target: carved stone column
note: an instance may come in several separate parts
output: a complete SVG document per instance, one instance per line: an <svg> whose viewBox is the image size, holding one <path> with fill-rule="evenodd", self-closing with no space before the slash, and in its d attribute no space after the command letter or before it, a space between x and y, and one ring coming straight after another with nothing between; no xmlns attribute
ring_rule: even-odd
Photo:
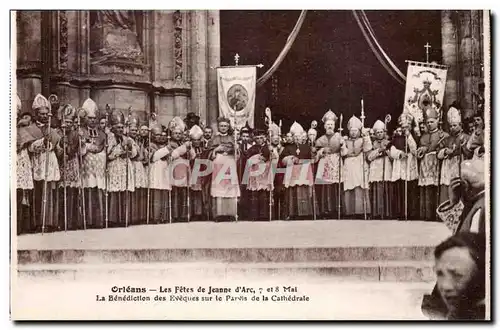
<svg viewBox="0 0 500 330"><path fill-rule="evenodd" d="M31 111L31 105L36 95L42 92L42 38L41 34L42 28L42 17L40 11L18 11L16 14L16 19L17 69L17 92L22 102L23 107L22 111Z"/></svg>
<svg viewBox="0 0 500 330"><path fill-rule="evenodd" d="M192 89L191 96L191 111L195 113L204 119L206 118L207 104L207 53L208 49L207 34L207 11L202 10L190 11L191 24L190 27L190 38L191 70L191 85Z"/></svg>
<svg viewBox="0 0 500 330"><path fill-rule="evenodd" d="M458 60L458 39L456 23L457 16L456 11L448 10L443 10L441 13L441 23L442 45L443 64L448 65L449 67L447 75L446 87L444 105L446 108L454 101L459 99L459 81L457 64Z"/></svg>
<svg viewBox="0 0 500 330"><path fill-rule="evenodd" d="M459 41L460 57L459 64L462 68L460 78L462 82L461 86L461 99L464 110L464 117L469 117L473 115L475 109L474 102L474 93L478 93L478 85L481 75L481 69L480 42L481 38L480 31L480 25L482 21L481 11L473 10L466 10L458 12L459 30Z"/></svg>
<svg viewBox="0 0 500 330"><path fill-rule="evenodd" d="M220 66L221 61L220 54L221 47L220 38L220 10L208 10L207 25L208 60L208 64L207 68L208 72L208 86L207 103L208 107L207 110L206 123L209 124L215 121L218 116L218 104L217 81L217 77L215 68Z"/></svg>

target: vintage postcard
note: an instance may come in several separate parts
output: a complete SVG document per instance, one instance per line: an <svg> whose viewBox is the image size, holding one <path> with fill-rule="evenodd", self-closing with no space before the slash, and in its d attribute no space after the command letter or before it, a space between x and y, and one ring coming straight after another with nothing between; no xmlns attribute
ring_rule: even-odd
<svg viewBox="0 0 500 330"><path fill-rule="evenodd" d="M17 320L491 320L490 302L491 80L491 14L489 10L24 10L11 12L12 69L11 98L11 319Z"/></svg>

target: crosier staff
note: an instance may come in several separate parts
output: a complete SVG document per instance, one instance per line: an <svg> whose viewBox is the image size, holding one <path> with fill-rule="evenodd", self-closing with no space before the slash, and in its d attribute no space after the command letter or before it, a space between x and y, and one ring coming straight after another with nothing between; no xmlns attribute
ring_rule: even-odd
<svg viewBox="0 0 500 330"><path fill-rule="evenodd" d="M168 212L169 222L171 225L172 221L172 199L171 194L172 196L172 190L168 190L168 200L169 212ZM168 128L167 131L167 146L171 147L170 146L170 142L171 138L170 133L170 128ZM169 154L168 158L171 159L171 157Z"/></svg>
<svg viewBox="0 0 500 330"><path fill-rule="evenodd" d="M150 218L150 198L151 190L150 192L151 177L150 179L151 173L151 153L150 155L151 149L150 147L151 143L151 139L152 131L151 133L152 122L156 121L156 113L152 112L149 117L148 136L147 146L148 166L148 176L147 197L147 224L149 224Z"/></svg>
<svg viewBox="0 0 500 330"><path fill-rule="evenodd" d="M313 216L313 220L316 220L317 217L316 212L316 197L315 182L314 167L314 163L315 141L316 135L314 135L310 138L311 154L311 164L310 164L313 177L312 188L312 198ZM316 131L317 123L315 120L311 122L310 130L308 131Z"/></svg>
<svg viewBox="0 0 500 330"><path fill-rule="evenodd" d="M388 202L386 186L386 178L385 174L386 164L386 148L388 147L385 147L382 155L383 159L383 200L384 200L383 204L382 221L384 218L385 214L387 210L386 207ZM384 120L384 126L385 130L384 135L387 130L387 125L391 122L392 118L390 114L387 114Z"/></svg>
<svg viewBox="0 0 500 330"><path fill-rule="evenodd" d="M47 132L45 138L46 138L45 155L45 161L44 184L43 189L42 212L42 234L44 233L45 229L46 220L47 200L48 179L49 161L49 150L51 146L50 141L51 132L52 104L53 103L55 104L58 100L56 95L52 95L48 98L53 100L53 102L49 102L50 106L48 115Z"/></svg>
<svg viewBox="0 0 500 330"><path fill-rule="evenodd" d="M128 112L127 121L125 126L125 130L122 142L125 149L126 155L125 159L126 163L126 176L125 199L125 227L128 227L129 221L130 206L129 189L129 172L131 169L129 165L130 160L129 155L130 157L130 152L129 143L132 141L129 141L128 133L131 119L131 107L129 107Z"/></svg>
<svg viewBox="0 0 500 330"><path fill-rule="evenodd" d="M367 220L367 206L365 189L366 185L365 164L364 145L364 141L363 141L361 153L362 153L362 163L363 187L362 192L363 190L363 202L364 216L364 220ZM365 118L364 107L364 102L362 98L361 101L361 116L360 116L362 124L362 128L361 132L363 132L365 128L364 122Z"/></svg>
<svg viewBox="0 0 500 330"><path fill-rule="evenodd" d="M105 128L105 147L104 145L105 155L104 159L105 163L105 227L108 228L109 220L108 214L109 212L108 191L108 140L108 136L106 133L106 126ZM111 110L109 104L106 104L105 118L106 124L107 126L108 124L109 117L109 113Z"/></svg>
<svg viewBox="0 0 500 330"><path fill-rule="evenodd" d="M271 167L272 161L272 152L273 152L271 143L272 135L271 127L272 121L272 115L271 110L268 106L265 110L266 117L268 118L268 127L269 127L268 132L269 144L270 154L269 158L270 164ZM268 177L270 185L269 190L269 221L272 221L272 216L273 196L273 192L274 186L272 181L271 180L271 176ZM246 171L246 166L245 169Z"/></svg>
<svg viewBox="0 0 500 330"><path fill-rule="evenodd" d="M82 172L83 160L82 152L81 129L81 122L79 114L77 114L77 132L78 144L79 176L79 190L80 198L79 206L83 219L84 230L87 230L86 221L85 197L84 193L83 186Z"/></svg>
<svg viewBox="0 0 500 330"><path fill-rule="evenodd" d="M339 180L338 193L338 220L340 220L341 216L341 200L342 190L341 192L342 184L342 159L341 150L339 150L339 165L338 176ZM341 141L343 141L342 133L343 129L342 124L343 120L343 116L341 113L340 116L339 128L338 128ZM342 149L342 144L341 147Z"/></svg>
<svg viewBox="0 0 500 330"><path fill-rule="evenodd" d="M63 132L62 142L63 146L63 169L64 167L63 176L63 196L64 202L63 200L64 206L64 227L66 232L67 230L67 181L66 154L67 143L66 138L66 113L65 108L62 112L62 123L61 127Z"/></svg>

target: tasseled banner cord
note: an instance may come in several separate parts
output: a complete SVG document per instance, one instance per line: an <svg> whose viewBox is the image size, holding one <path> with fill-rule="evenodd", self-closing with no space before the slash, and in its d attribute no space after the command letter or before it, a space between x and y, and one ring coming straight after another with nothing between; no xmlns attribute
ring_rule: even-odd
<svg viewBox="0 0 500 330"><path fill-rule="evenodd" d="M400 71L386 53L378 42L376 38L373 30L363 10L359 15L354 9L353 11L353 15L361 31L372 51L381 64L395 80L397 80L400 84L405 85L406 78L404 74Z"/></svg>
<svg viewBox="0 0 500 330"><path fill-rule="evenodd" d="M353 15L362 33L375 56L381 64L395 80L397 80L400 84L405 85L406 77L398 68L383 49L379 42L377 40L373 29L366 15L362 10L357 13L357 11L353 10ZM272 65L257 81L257 87L261 86L272 76L284 59L292 46L302 26L306 16L307 10L302 10L300 15L291 33L290 34L284 47Z"/></svg>

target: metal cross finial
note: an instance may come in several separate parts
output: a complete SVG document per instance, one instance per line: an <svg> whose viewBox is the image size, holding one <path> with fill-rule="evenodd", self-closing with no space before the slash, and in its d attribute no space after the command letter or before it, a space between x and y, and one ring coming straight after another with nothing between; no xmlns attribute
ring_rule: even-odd
<svg viewBox="0 0 500 330"><path fill-rule="evenodd" d="M238 53L237 52L235 56L234 57L236 67L237 65L238 67L239 59L240 57Z"/></svg>
<svg viewBox="0 0 500 330"><path fill-rule="evenodd" d="M426 48L426 61L428 64L429 60L429 50L431 47L431 46L427 41L426 45L423 46Z"/></svg>

